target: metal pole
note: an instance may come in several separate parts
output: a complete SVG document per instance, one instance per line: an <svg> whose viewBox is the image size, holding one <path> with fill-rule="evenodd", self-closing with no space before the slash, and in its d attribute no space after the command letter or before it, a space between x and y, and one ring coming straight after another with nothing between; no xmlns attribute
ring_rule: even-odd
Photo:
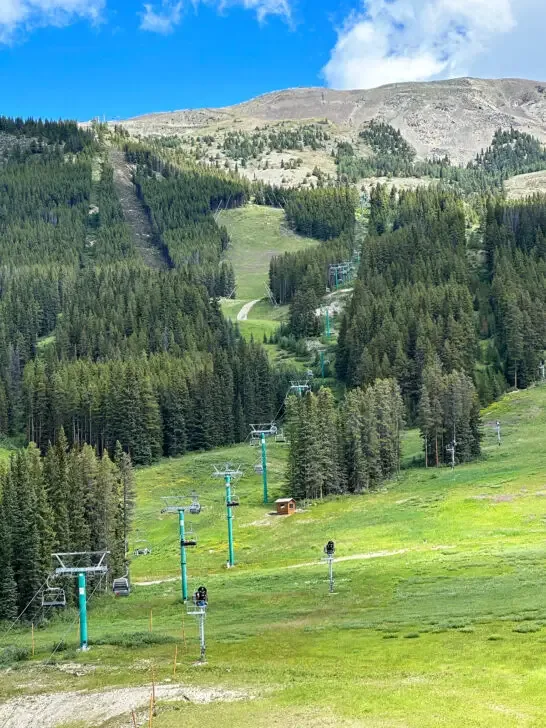
<svg viewBox="0 0 546 728"><path fill-rule="evenodd" d="M330 324L329 311L328 307L326 307L325 326L326 331L325 331L327 339L328 338L330 338L331 333L330 328Z"/></svg>
<svg viewBox="0 0 546 728"><path fill-rule="evenodd" d="M329 589L330 593L333 593L334 589L333 567L333 558L329 556L328 560L329 568Z"/></svg>
<svg viewBox="0 0 546 728"><path fill-rule="evenodd" d="M184 509L180 508L179 511L179 524L180 546L181 579L182 598L183 602L186 602L188 598L187 581L187 570L186 549L184 544L185 538L185 526Z"/></svg>
<svg viewBox="0 0 546 728"><path fill-rule="evenodd" d="M205 629L204 625L205 619L205 611L203 608L199 616L200 628L200 658L203 662L205 659L206 650L205 635Z"/></svg>
<svg viewBox="0 0 546 728"><path fill-rule="evenodd" d="M230 567L234 566L233 532L232 521L232 509L230 505L231 501L231 496L230 475L225 475L226 493L227 522L228 526L228 566Z"/></svg>
<svg viewBox="0 0 546 728"><path fill-rule="evenodd" d="M79 573L78 578L79 611L80 621L80 649L85 652L88 648L87 611L86 606L86 577L85 573Z"/></svg>
<svg viewBox="0 0 546 728"><path fill-rule="evenodd" d="M263 490L263 500L264 504L268 504L268 494L267 471L266 446L265 435L266 434L262 433L261 438L261 446L262 468Z"/></svg>

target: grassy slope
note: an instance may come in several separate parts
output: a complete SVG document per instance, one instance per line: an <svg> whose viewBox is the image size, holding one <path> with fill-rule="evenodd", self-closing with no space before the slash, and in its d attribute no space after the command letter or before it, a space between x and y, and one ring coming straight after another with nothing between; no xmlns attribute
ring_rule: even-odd
<svg viewBox="0 0 546 728"><path fill-rule="evenodd" d="M314 246L318 244L316 240L299 236L288 229L284 222L284 213L280 209L261 206L251 204L241 208L221 212L217 222L227 227L232 243L227 255L234 266L237 285L237 302L225 302L223 309L226 316L234 319L245 302L266 297L265 285L268 279L269 261L273 256ZM286 315L287 307L274 308L262 301L259 309L251 310L248 321L239 323L244 336L253 336L261 339L264 332L269 334L278 326L278 320Z"/></svg>
<svg viewBox="0 0 546 728"><path fill-rule="evenodd" d="M232 263L236 274L238 299L246 300L260 299L266 295L264 285L267 281L270 260L273 256L295 251L316 245L318 241L294 234L284 223L284 212L280 209L250 204L244 207L221 212L218 217L218 223L226 226L232 241L228 256Z"/></svg>
<svg viewBox="0 0 546 728"><path fill-rule="evenodd" d="M178 601L179 581L136 587L128 600L101 599L90 614L90 635L95 638L148 629L149 610L153 608L154 631L180 641L178 679L202 684L246 686L258 696L251 703L163 706L153 724L157 728L201 726L203 719L222 720L226 725L285 726L350 726L412 728L479 726L542 727L545 707L543 650L546 639L546 583L543 577L546 494L544 436L546 425L546 387L510 395L485 412L485 423L502 420L504 444L497 448L492 427L486 424L485 459L452 471L409 468L380 492L326 501L288 519L276 519L261 502L261 482L251 469L259 453L248 446L172 460L138 472L138 508L136 524L153 543L153 555L133 561L134 582L178 576L177 517L160 514L161 495L198 490L208 508L194 520L199 546L188 554L191 589L203 581L209 589L208 666L192 667L197 650L195 623L185 616L186 647L181 636L184 610ZM42 670L38 689L147 683L152 659L159 679L170 677L173 644L127 650L103 645L76 659L98 665L95 672L80 679ZM209 478L212 466L228 459L243 464L247 473L236 488L242 502L234 523L237 569L225 570L226 542L222 484ZM339 557L355 557L335 564L337 595L327 596L326 566L319 564L322 546L329 537L336 539ZM268 455L272 498L280 492L286 449L271 444ZM67 627L58 622L37 635L37 654L42 659ZM29 668L1 677L0 696L14 693ZM406 435L405 462L409 464L420 448L416 432ZM29 631L20 631L15 640L29 645ZM69 623L68 641L75 642L77 625Z"/></svg>

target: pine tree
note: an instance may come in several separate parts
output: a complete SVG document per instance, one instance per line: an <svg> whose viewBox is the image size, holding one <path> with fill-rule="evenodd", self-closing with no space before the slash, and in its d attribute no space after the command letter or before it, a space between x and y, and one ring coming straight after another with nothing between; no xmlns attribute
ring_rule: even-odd
<svg viewBox="0 0 546 728"><path fill-rule="evenodd" d="M3 502L0 501L0 621L5 620L13 620L17 614L18 593L12 565L12 543L7 510Z"/></svg>

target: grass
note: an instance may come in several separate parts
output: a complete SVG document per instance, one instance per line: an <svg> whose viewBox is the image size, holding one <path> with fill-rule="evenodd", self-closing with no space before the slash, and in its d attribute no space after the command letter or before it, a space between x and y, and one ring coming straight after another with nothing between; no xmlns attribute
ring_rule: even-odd
<svg viewBox="0 0 546 728"><path fill-rule="evenodd" d="M265 284L268 280L269 262L273 256L314 246L318 244L316 240L296 235L284 223L284 212L280 209L250 204L244 207L220 212L218 219L218 223L227 227L232 243L227 255L234 267L237 285L237 297L245 301L259 299L266 295Z"/></svg>
<svg viewBox="0 0 546 728"><path fill-rule="evenodd" d="M401 475L376 493L328 499L288 518L277 518L261 501L261 479L253 470L259 452L247 445L165 461L137 472L138 504L135 526L151 541L152 555L132 560L133 593L129 599L93 598L90 611L90 639L98 642L88 654L76 654L76 613L70 610L36 633L36 657L1 675L0 696L14 695L24 685L34 691L149 683L152 662L158 680L172 679L173 640L179 644L178 678L182 683L244 688L255 697L250 701L197 705L185 703L160 704L153 727L200 726L207 720L235 726L330 726L380 728L542 727L545 707L546 582L543 575L546 552L546 456L543 445L546 422L546 387L510 394L484 412L485 423L502 420L503 446L496 446L494 427L486 425L483 459L452 471L415 467L420 455L418 434L406 433ZM197 667L197 626L179 602L177 516L161 514L161 496L198 490L205 508L193 521L199 545L188 553L190 588L206 583L211 598L207 618L208 664ZM241 500L234 522L236 569L226 570L226 529L222 482L211 478L212 466L228 460L242 464L245 474L235 488ZM58 659L96 668L80 677L39 666L64 633L68 648ZM268 448L271 500L280 495L287 448L271 442ZM336 594L327 595L327 569L320 561L323 543L331 537L336 541L339 560L335 565ZM16 629L0 643L29 648L30 631ZM143 638L149 629L150 609L157 642ZM177 579L145 587L138 582Z"/></svg>

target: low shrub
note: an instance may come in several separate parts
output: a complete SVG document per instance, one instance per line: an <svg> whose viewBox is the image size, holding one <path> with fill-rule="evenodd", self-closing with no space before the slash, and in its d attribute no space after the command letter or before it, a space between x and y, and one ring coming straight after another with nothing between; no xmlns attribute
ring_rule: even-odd
<svg viewBox="0 0 546 728"><path fill-rule="evenodd" d="M152 632L136 632L134 633L128 633L112 636L107 636L91 641L94 646L104 645L108 645L126 648L136 648L149 645L164 644L175 643L175 638L169 635L155 634Z"/></svg>
<svg viewBox="0 0 546 728"><path fill-rule="evenodd" d="M30 657L30 651L26 648L11 646L7 646L7 647L0 649L0 666L7 666L13 663L24 661Z"/></svg>

